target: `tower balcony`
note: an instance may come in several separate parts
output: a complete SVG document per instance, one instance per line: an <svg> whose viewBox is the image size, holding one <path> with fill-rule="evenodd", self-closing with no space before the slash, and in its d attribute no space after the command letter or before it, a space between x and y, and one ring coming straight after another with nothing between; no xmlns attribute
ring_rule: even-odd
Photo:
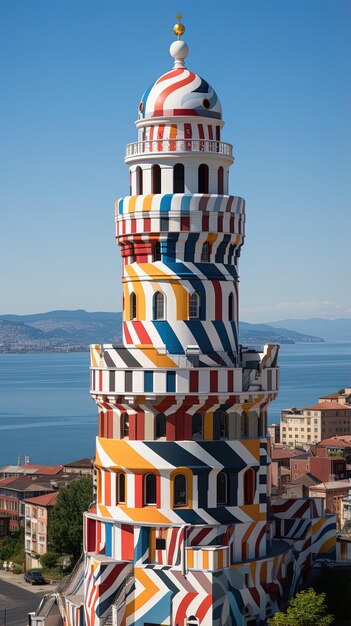
<svg viewBox="0 0 351 626"><path fill-rule="evenodd" d="M154 140L147 140L130 143L126 147L126 162L134 157L138 157L142 155L167 154L171 155L180 153L185 154L191 153L196 154L206 153L223 156L233 161L233 147L231 144L216 140L202 139L158 139Z"/></svg>
<svg viewBox="0 0 351 626"><path fill-rule="evenodd" d="M199 394L208 395L270 392L277 393L279 384L277 361L278 345L266 345L261 353L243 348L234 360L232 353L226 353L227 359L222 355L217 362L207 363L201 359L208 359L209 355L175 355L163 354L152 348L150 350L107 345L103 348L99 345L91 345L91 394L101 396L128 396L132 402L138 396Z"/></svg>

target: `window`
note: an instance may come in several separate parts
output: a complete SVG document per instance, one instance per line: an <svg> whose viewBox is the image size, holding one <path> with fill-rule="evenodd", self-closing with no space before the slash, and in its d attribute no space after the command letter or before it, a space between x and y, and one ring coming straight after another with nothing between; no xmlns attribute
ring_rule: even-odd
<svg viewBox="0 0 351 626"><path fill-rule="evenodd" d="M121 472L117 474L116 479L116 504L125 503L125 474Z"/></svg>
<svg viewBox="0 0 351 626"><path fill-rule="evenodd" d="M197 292L193 292L190 296L189 301L189 318L196 319L200 318L199 317L200 309L200 300L199 296Z"/></svg>
<svg viewBox="0 0 351 626"><path fill-rule="evenodd" d="M121 439L130 437L129 436L129 416L126 412L121 415Z"/></svg>
<svg viewBox="0 0 351 626"><path fill-rule="evenodd" d="M166 416L162 413L159 414L155 416L155 439L166 437Z"/></svg>
<svg viewBox="0 0 351 626"><path fill-rule="evenodd" d="M201 164L198 169L198 192L201 193L208 194L209 184L209 170L208 165L204 164Z"/></svg>
<svg viewBox="0 0 351 626"><path fill-rule="evenodd" d="M229 321L233 321L234 319L234 297L233 293L231 293L229 294L228 303L228 317Z"/></svg>
<svg viewBox="0 0 351 626"><path fill-rule="evenodd" d="M241 417L241 437L247 437L248 435L248 421L247 414L244 412L242 412Z"/></svg>
<svg viewBox="0 0 351 626"><path fill-rule="evenodd" d="M137 302L136 295L133 291L130 296L130 318L131 320L135 320L137 317Z"/></svg>
<svg viewBox="0 0 351 626"><path fill-rule="evenodd" d="M164 319L165 315L164 314L164 295L160 292L156 292L154 296L153 315L154 320L160 320Z"/></svg>
<svg viewBox="0 0 351 626"><path fill-rule="evenodd" d="M195 439L202 439L203 437L203 419L201 414L199 413L195 413L192 417L192 438Z"/></svg>
<svg viewBox="0 0 351 626"><path fill-rule="evenodd" d="M183 474L176 474L174 478L173 485L173 501L174 507L181 506L187 506L187 477Z"/></svg>
<svg viewBox="0 0 351 626"><path fill-rule="evenodd" d="M143 193L143 174L142 170L140 166L139 165L136 169L136 194L138 195L142 195Z"/></svg>
<svg viewBox="0 0 351 626"><path fill-rule="evenodd" d="M148 371L144 371L144 391L149 393L152 392L153 392L153 374L155 373Z"/></svg>
<svg viewBox="0 0 351 626"><path fill-rule="evenodd" d="M155 546L156 550L165 550L166 548L166 540L162 538L156 538L155 542Z"/></svg>
<svg viewBox="0 0 351 626"><path fill-rule="evenodd" d="M152 193L155 194L160 194L161 192L161 169L159 165L153 165L152 168Z"/></svg>
<svg viewBox="0 0 351 626"><path fill-rule="evenodd" d="M173 192L176 193L184 193L184 165L180 163L179 163L174 166L173 173Z"/></svg>
<svg viewBox="0 0 351 626"><path fill-rule="evenodd" d="M249 505L253 504L254 499L255 487L255 478L254 469L250 468L244 472L244 505Z"/></svg>
<svg viewBox="0 0 351 626"><path fill-rule="evenodd" d="M220 472L217 476L217 505L227 505L228 503L228 478L226 473L224 472Z"/></svg>
<svg viewBox="0 0 351 626"><path fill-rule="evenodd" d="M208 262L210 259L210 246L209 242L205 241L202 247L201 256L201 261L206 262Z"/></svg>
<svg viewBox="0 0 351 626"><path fill-rule="evenodd" d="M198 626L199 624L199 620L193 615L188 618L187 619L187 626Z"/></svg>
<svg viewBox="0 0 351 626"><path fill-rule="evenodd" d="M153 244L153 260L154 262L159 261L161 261L161 243L158 241Z"/></svg>
<svg viewBox="0 0 351 626"><path fill-rule="evenodd" d="M228 438L229 434L229 417L227 412L221 412L220 415L220 437L223 438Z"/></svg>
<svg viewBox="0 0 351 626"><path fill-rule="evenodd" d="M152 504L156 504L156 476L153 474L146 474L144 480L144 504L147 505Z"/></svg>
<svg viewBox="0 0 351 626"><path fill-rule="evenodd" d="M218 187L218 194L223 194L224 192L224 171L222 166L221 165L218 169L217 175L218 181L217 179Z"/></svg>

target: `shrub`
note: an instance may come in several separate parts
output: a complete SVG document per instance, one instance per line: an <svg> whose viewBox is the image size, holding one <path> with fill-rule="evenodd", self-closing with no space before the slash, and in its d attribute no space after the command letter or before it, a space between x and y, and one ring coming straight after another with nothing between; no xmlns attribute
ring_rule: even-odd
<svg viewBox="0 0 351 626"><path fill-rule="evenodd" d="M13 568L13 573L19 575L17 574L22 574L23 572L23 568L20 566L16 565L14 569Z"/></svg>
<svg viewBox="0 0 351 626"><path fill-rule="evenodd" d="M41 566L45 569L52 569L57 567L58 563L59 556L56 552L49 551L48 552L40 557L40 562Z"/></svg>

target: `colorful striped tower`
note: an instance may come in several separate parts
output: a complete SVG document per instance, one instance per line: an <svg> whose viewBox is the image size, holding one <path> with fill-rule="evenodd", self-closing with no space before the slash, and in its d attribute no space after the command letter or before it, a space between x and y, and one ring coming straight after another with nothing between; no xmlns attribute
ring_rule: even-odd
<svg viewBox="0 0 351 626"><path fill-rule="evenodd" d="M170 47L175 66L147 89L139 104L138 141L127 146L126 162L130 173L130 196L116 201L116 237L123 260L123 346L91 346L91 393L99 408L99 429L96 446L96 505L85 514L84 585L61 596L62 610L68 624L94 626L113 623L128 626L237 626L260 624L288 597L291 584L298 586L302 569L328 540L324 553L333 549L332 526L326 527L320 504L309 500L277 503L271 521L267 525L267 406L278 390L277 345L267 345L262 352L241 347L238 340L238 261L244 238L245 200L228 194L228 173L233 160L231 145L222 141L222 110L217 94L205 80L184 66L189 47L179 38L185 28L178 22L178 39ZM295 538L300 542L300 562L293 550Z"/></svg>

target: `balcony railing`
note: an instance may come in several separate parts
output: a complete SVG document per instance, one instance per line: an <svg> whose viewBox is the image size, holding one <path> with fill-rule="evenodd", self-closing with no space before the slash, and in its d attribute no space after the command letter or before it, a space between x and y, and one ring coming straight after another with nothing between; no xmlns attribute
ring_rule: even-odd
<svg viewBox="0 0 351 626"><path fill-rule="evenodd" d="M126 149L126 158L138 155L153 153L166 153L173 152L177 153L196 152L204 152L223 155L232 158L233 149L231 144L226 143L214 140L186 139L159 139L155 140L146 140L127 144Z"/></svg>

